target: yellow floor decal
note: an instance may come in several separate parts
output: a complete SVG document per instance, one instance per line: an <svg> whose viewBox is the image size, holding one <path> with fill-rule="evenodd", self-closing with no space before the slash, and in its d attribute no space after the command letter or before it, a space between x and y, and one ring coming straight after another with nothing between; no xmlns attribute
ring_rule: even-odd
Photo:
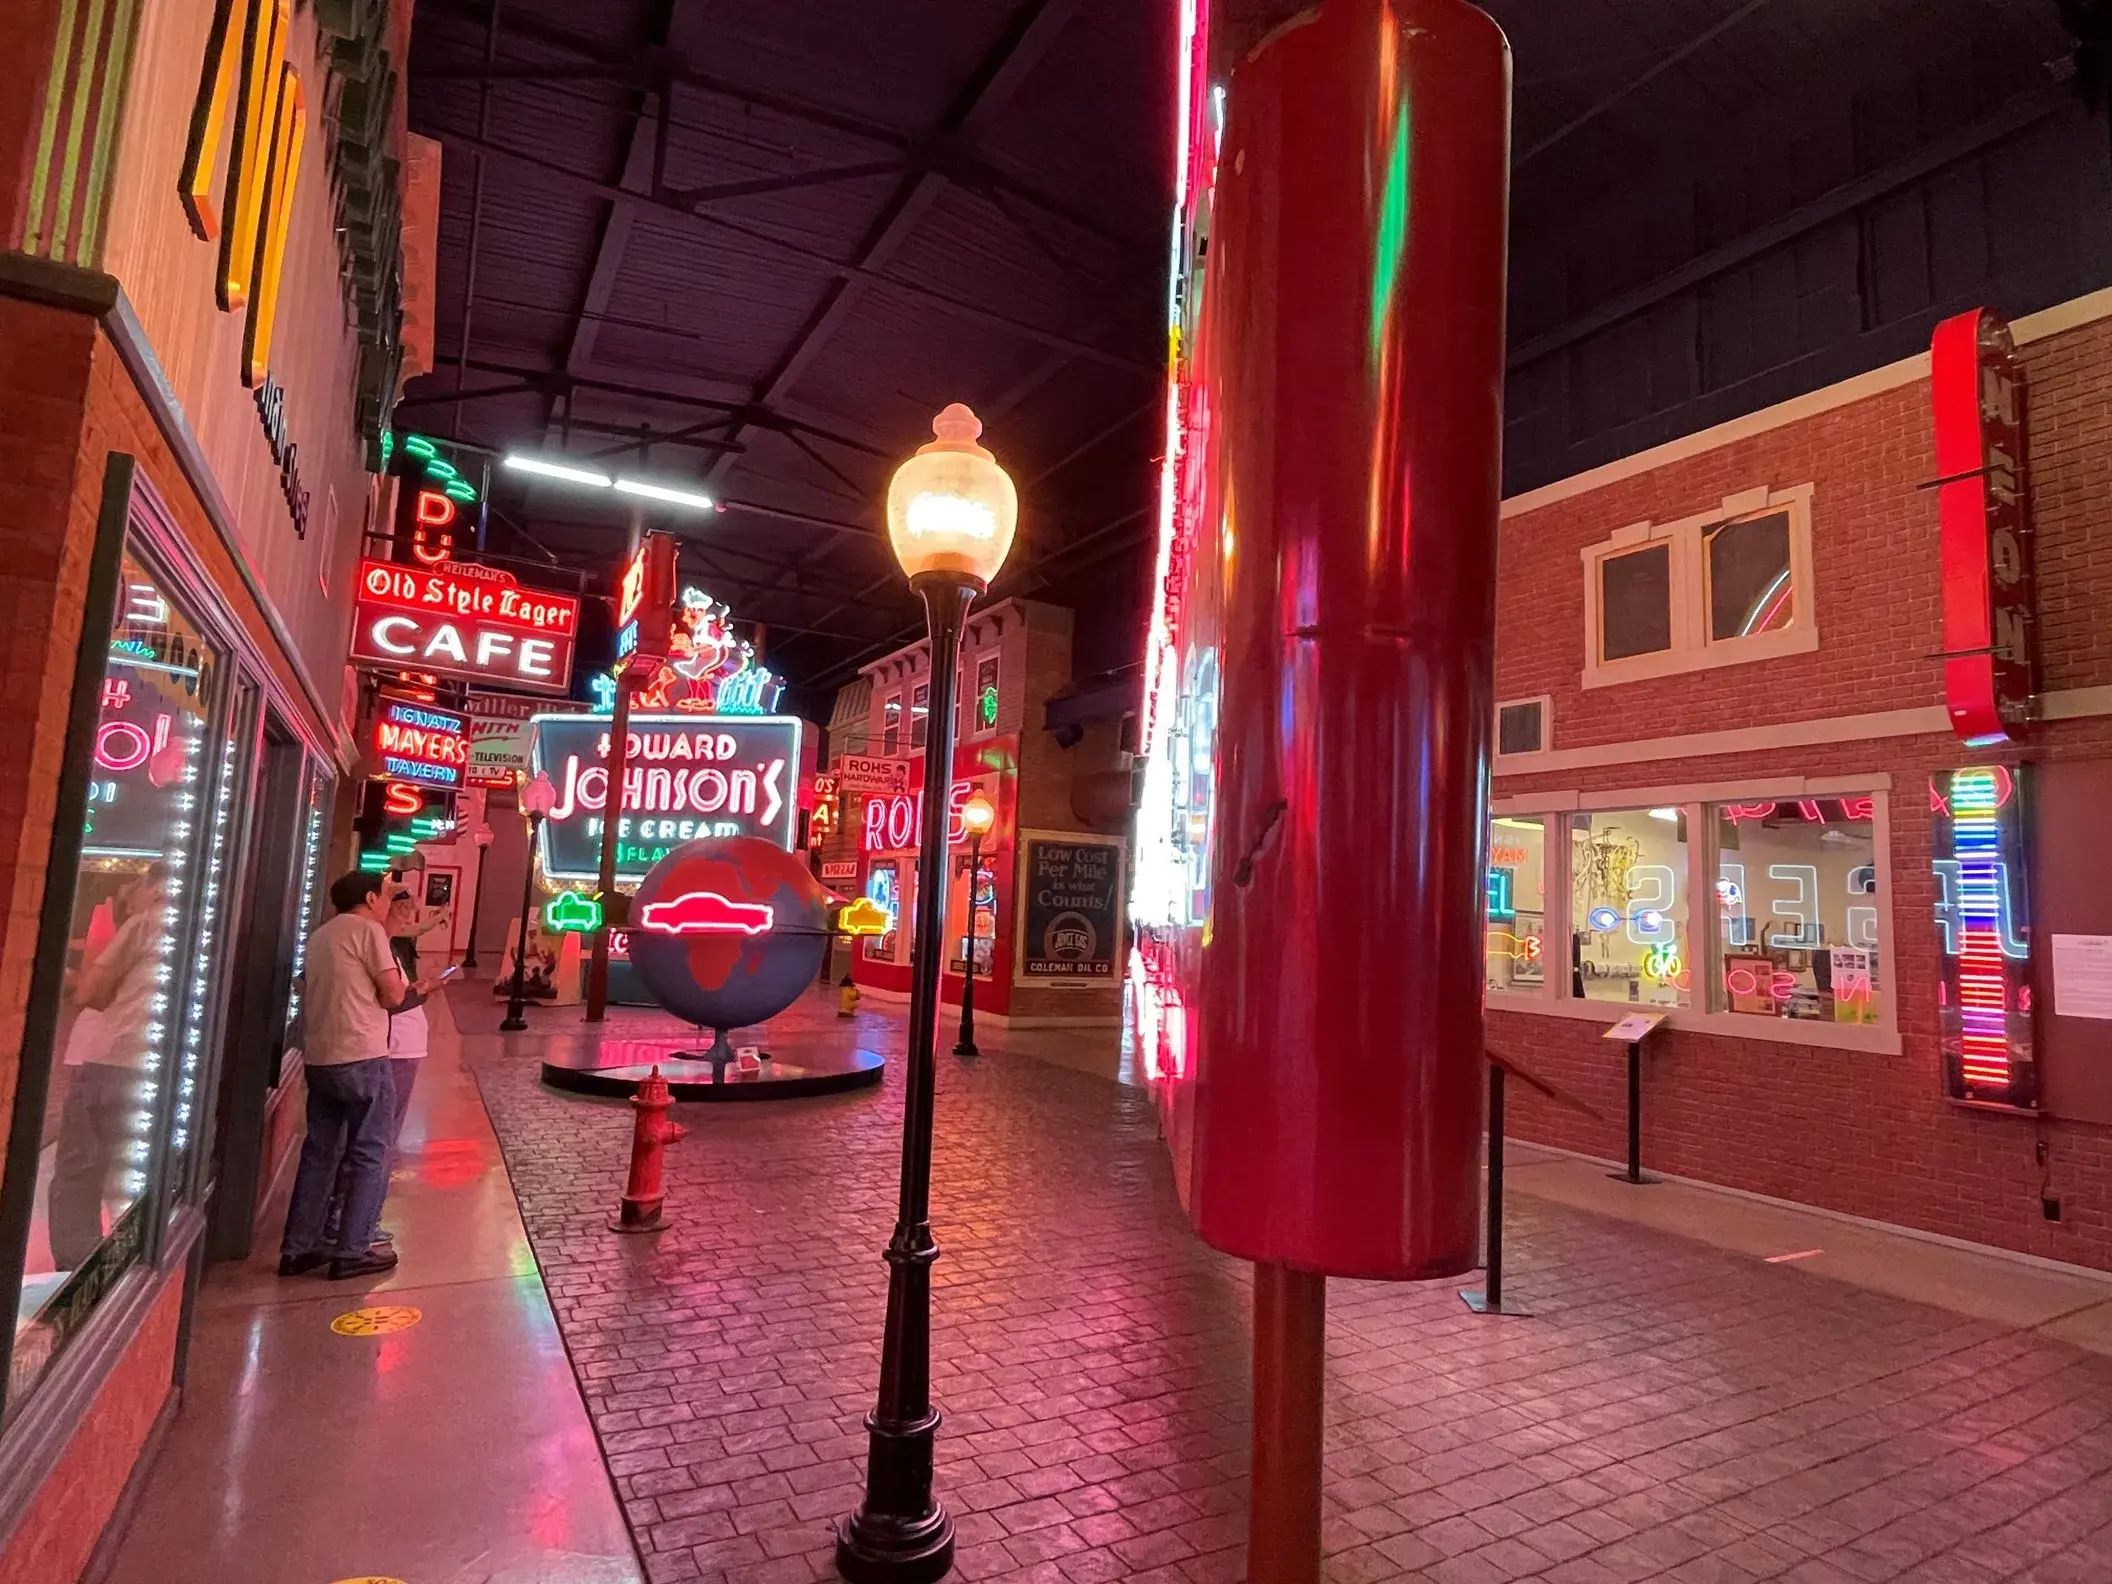
<svg viewBox="0 0 2112 1584"><path fill-rule="evenodd" d="M422 1317L420 1309L407 1306L380 1306L357 1309L337 1316L331 1323L330 1330L342 1336L360 1337L384 1335L406 1330L418 1323ZM396 1584L396 1581L378 1580L368 1584ZM340 1582L340 1584L362 1584L357 1580Z"/></svg>

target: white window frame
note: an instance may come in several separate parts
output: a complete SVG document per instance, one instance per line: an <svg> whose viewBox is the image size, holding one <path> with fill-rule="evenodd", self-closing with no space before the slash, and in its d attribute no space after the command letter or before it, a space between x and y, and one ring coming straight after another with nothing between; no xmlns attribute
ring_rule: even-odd
<svg viewBox="0 0 2112 1584"><path fill-rule="evenodd" d="M896 757L902 755L907 717L905 693L897 691L879 700L878 739L881 745L881 752L883 757ZM888 713L891 705L896 711L894 740L890 743L888 732Z"/></svg>
<svg viewBox="0 0 2112 1584"><path fill-rule="evenodd" d="M998 728L996 720L986 727L980 723L979 701L980 697L979 675L982 665L987 662L997 665L999 697L998 719L1002 718L1002 694L1004 667L1001 649L991 648L979 652L970 658L964 670L963 693L967 701L968 738L973 739L997 734Z"/></svg>
<svg viewBox="0 0 2112 1584"><path fill-rule="evenodd" d="M1498 761L1534 757L1552 750L1552 727L1553 697L1550 693L1499 700L1495 706L1492 716L1491 750L1493 759ZM1501 746L1501 731L1502 715L1505 710L1526 705L1540 706L1541 742L1539 748L1522 753L1505 753Z"/></svg>
<svg viewBox="0 0 2112 1584"><path fill-rule="evenodd" d="M1901 1054L1899 995L1901 990L1889 804L1892 777L1881 772L1856 776L1770 779L1603 791L1539 793L1493 800L1488 817L1542 818L1545 822L1543 947L1547 965L1538 991L1485 990L1486 1010L1562 1017L1609 1026L1638 1008L1624 1002L1595 1002L1570 995L1571 905L1569 815L1674 806L1682 809L1687 821L1688 952L1706 970L1697 977L1689 1008L1645 1008L1664 1013L1667 1028L1769 1042L1889 1055ZM1721 962L1718 908L1693 901L1715 897L1715 832L1703 822L1708 804L1870 796L1878 889L1875 899L1885 982L1879 1021L1872 1025L1842 1025L1710 1010L1709 988Z"/></svg>
<svg viewBox="0 0 2112 1584"><path fill-rule="evenodd" d="M1819 647L1812 542L1812 504L1815 486L1808 483L1781 490L1759 487L1725 497L1718 507L1671 523L1638 522L1619 529L1610 538L1584 549L1585 662L1582 687L1592 689L1811 652ZM1703 534L1711 528L1788 513L1794 616L1786 628L1713 642L1708 635L1707 553ZM1660 542L1669 545L1670 647L1665 650L1607 661L1603 655L1602 566L1607 560Z"/></svg>

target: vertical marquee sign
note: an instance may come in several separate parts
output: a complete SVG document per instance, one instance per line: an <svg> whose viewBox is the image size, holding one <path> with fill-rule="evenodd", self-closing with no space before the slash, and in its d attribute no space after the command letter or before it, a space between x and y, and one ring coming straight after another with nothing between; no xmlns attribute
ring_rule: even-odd
<svg viewBox="0 0 2112 1584"><path fill-rule="evenodd" d="M1937 893L1935 916L1944 963L1939 990L1939 1026L1946 1097L1958 1101L2036 1110L2040 1084L2034 1052L2026 852L2028 767L1973 766L1936 777L1931 784Z"/></svg>
<svg viewBox="0 0 2112 1584"><path fill-rule="evenodd" d="M2034 556L2025 465L2027 385L2006 321L1982 308L1947 320L1937 328L1932 345L1932 395L1939 490L1946 707L1956 736L1971 746L1985 747L2017 742L2029 718L2037 685Z"/></svg>
<svg viewBox="0 0 2112 1584"><path fill-rule="evenodd" d="M259 387L267 375L307 113L301 74L286 57L292 18L292 0L217 0L179 179L179 194L195 236L220 242L216 300L222 312L247 311L241 374L246 387Z"/></svg>

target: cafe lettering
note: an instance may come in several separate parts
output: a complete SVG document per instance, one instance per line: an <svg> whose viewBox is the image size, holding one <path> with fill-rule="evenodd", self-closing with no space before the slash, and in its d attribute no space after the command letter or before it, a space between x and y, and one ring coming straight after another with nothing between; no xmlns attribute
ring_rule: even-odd
<svg viewBox="0 0 2112 1584"><path fill-rule="evenodd" d="M521 588L506 574L459 566L423 568L370 560L362 562L351 653L356 660L391 668L413 668L445 678L559 694L569 688L578 621L578 601L570 596Z"/></svg>

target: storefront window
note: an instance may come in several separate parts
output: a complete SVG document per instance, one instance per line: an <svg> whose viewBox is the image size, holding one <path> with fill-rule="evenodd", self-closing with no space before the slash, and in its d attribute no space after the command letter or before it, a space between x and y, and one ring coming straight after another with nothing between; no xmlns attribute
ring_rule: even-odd
<svg viewBox="0 0 2112 1584"><path fill-rule="evenodd" d="M1713 995L1717 1011L1855 1025L1879 1023L1882 988L1877 856L1870 796L1722 804L1710 808L1716 843L1716 884L1723 968Z"/></svg>
<svg viewBox="0 0 2112 1584"><path fill-rule="evenodd" d="M892 962L897 961L897 946L900 935L902 892L900 866L897 860L876 860L870 866L865 896L886 912L891 923L883 933L865 938L865 955L870 960Z"/></svg>
<svg viewBox="0 0 2112 1584"><path fill-rule="evenodd" d="M1571 877L1572 993L1585 999L1680 1008L1691 1004L1687 887L1687 835L1683 809L1666 807L1571 815L1570 873Z"/></svg>
<svg viewBox="0 0 2112 1584"><path fill-rule="evenodd" d="M997 910L995 854L986 848L980 855L970 893L969 853L957 853L953 860L948 912L955 929L949 947L948 972L964 975L972 951L976 976L988 979L993 973Z"/></svg>
<svg viewBox="0 0 2112 1584"><path fill-rule="evenodd" d="M1498 817L1491 821L1485 935L1485 985L1491 991L1536 991L1546 983L1543 941L1545 914L1545 819L1538 817Z"/></svg>
<svg viewBox="0 0 2112 1584"><path fill-rule="evenodd" d="M202 1125L199 1089L212 1021L213 997L222 950L223 921L227 914L227 868L236 819L234 792L244 733L254 728L258 691L251 679L238 679L233 705L226 711L210 802L202 810L206 817L207 854L196 901L197 920L192 944L179 976L184 998L182 1046L176 1058L168 1136L169 1164L163 1178L170 1188L168 1211L187 1188Z"/></svg>
<svg viewBox="0 0 2112 1584"><path fill-rule="evenodd" d="M15 1404L145 1247L159 1185L171 1182L156 1145L163 1136L181 1153L196 1142L198 1067L176 1057L202 1049L208 997L194 991L193 969L217 956L220 932L206 922L226 849L213 841L223 808L214 720L224 659L145 562L127 552L103 675L86 820L64 953L65 963L10 1374L9 1403ZM187 1110L178 1093L186 1078L193 1086Z"/></svg>

